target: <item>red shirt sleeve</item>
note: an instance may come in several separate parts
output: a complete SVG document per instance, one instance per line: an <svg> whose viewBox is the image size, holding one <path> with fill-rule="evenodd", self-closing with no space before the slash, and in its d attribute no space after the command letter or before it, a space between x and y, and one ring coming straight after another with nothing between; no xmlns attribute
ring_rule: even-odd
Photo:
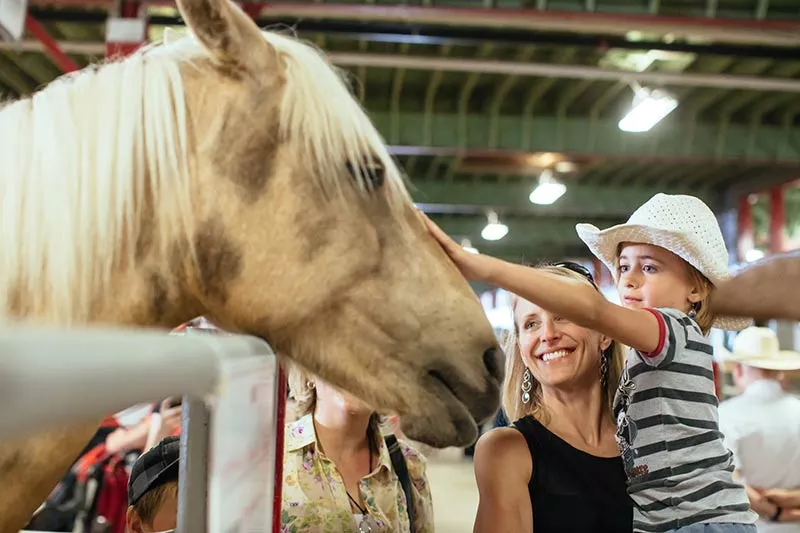
<svg viewBox="0 0 800 533"><path fill-rule="evenodd" d="M644 309L649 312L657 319L659 328L659 337L657 347L654 351L648 354L642 354L644 357L651 358L659 356L662 352L664 348L666 336L666 324L663 315L656 310L649 308Z"/></svg>

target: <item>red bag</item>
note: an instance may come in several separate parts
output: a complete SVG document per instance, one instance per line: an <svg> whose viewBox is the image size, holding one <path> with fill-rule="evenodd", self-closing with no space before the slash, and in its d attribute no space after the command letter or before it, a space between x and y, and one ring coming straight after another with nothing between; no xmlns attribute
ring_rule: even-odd
<svg viewBox="0 0 800 533"><path fill-rule="evenodd" d="M97 499L97 503L95 511L95 517L102 516L111 527L111 533L125 533L125 519L127 507L127 494L129 475L123 456L118 454L108 459L103 469L102 484Z"/></svg>

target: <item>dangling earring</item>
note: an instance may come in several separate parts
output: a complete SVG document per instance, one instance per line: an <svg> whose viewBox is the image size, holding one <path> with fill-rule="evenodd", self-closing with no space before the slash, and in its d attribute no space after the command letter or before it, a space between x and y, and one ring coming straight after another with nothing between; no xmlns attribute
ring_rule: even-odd
<svg viewBox="0 0 800 533"><path fill-rule="evenodd" d="M608 370L608 366L609 358L607 350L601 351L600 372L600 379L602 388L605 389L607 385Z"/></svg>
<svg viewBox="0 0 800 533"><path fill-rule="evenodd" d="M309 380L306 385L307 385L308 388L311 389L315 388L315 384L314 382Z"/></svg>
<svg viewBox="0 0 800 533"><path fill-rule="evenodd" d="M532 386L531 376L530 372L527 367L523 375L523 381L521 386L522 394L522 401L526 404L530 402L530 393Z"/></svg>
<svg viewBox="0 0 800 533"><path fill-rule="evenodd" d="M694 302L696 303L692 303L691 307L688 313L689 318L694 319L696 319L697 314L697 310L698 310L700 306L700 302Z"/></svg>

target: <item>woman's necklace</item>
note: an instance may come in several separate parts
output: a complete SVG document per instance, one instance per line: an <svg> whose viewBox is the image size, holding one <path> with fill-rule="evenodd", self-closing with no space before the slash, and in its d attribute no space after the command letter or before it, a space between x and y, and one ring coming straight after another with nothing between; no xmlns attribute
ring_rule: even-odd
<svg viewBox="0 0 800 533"><path fill-rule="evenodd" d="M345 490L348 497L355 507L360 511L362 518L359 524L358 533L378 533L380 525L376 519L368 513L368 510L360 505L356 499L351 495L345 485ZM373 468L373 459L372 436L368 430L369 469L370 474Z"/></svg>

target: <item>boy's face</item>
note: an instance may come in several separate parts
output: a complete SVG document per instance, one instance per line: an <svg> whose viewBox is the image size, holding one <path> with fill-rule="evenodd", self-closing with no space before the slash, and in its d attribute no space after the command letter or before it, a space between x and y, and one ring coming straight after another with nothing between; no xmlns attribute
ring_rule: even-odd
<svg viewBox="0 0 800 533"><path fill-rule="evenodd" d="M177 527L177 515L178 499L176 491L167 491L164 495L162 502L153 519L152 524L148 524L142 521L134 509L129 507L126 515L127 529L128 533L158 533L173 530Z"/></svg>
<svg viewBox="0 0 800 533"><path fill-rule="evenodd" d="M630 308L672 308L687 312L692 303L701 299L698 290L691 284L687 267L681 258L662 248L653 245L625 243L621 246L617 270L617 287L621 304Z"/></svg>

